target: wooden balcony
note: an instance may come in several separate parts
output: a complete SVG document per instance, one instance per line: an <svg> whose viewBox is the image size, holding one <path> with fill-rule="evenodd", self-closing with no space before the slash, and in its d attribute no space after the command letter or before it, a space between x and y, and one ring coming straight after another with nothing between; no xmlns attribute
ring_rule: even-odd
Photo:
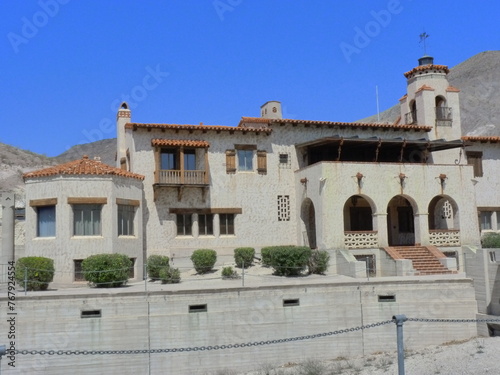
<svg viewBox="0 0 500 375"><path fill-rule="evenodd" d="M169 185L173 186L182 185L196 185L201 186L208 185L208 174L203 170L158 170L155 183L161 185Z"/></svg>
<svg viewBox="0 0 500 375"><path fill-rule="evenodd" d="M158 191L162 188L177 188L178 200L182 199L183 192L185 188L202 188L202 198L204 201L209 184L209 175L207 171L203 170L157 170L155 173L155 181L153 185L154 191L154 199L156 200L158 196Z"/></svg>

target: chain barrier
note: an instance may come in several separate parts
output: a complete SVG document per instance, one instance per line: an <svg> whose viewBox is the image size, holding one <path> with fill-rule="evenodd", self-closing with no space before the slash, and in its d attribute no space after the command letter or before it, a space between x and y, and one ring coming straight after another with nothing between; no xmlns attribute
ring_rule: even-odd
<svg viewBox="0 0 500 375"><path fill-rule="evenodd" d="M249 342L247 343L207 346L163 349L124 350L41 350L16 350L16 354L27 355L101 355L144 354L167 353L220 350L233 349L256 346L261 346L284 343L296 341L301 341L336 335L346 333L354 332L362 330L386 325L395 321L393 320L364 325L352 328L343 329L329 332L315 334L282 339Z"/></svg>
<svg viewBox="0 0 500 375"><path fill-rule="evenodd" d="M500 322L500 319L445 319L425 318L408 318L407 321L422 322L426 322L451 323L483 323L496 322Z"/></svg>

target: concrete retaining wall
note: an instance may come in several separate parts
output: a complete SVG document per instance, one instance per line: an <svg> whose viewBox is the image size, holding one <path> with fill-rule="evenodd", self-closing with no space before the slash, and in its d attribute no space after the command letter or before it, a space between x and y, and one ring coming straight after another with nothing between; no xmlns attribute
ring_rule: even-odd
<svg viewBox="0 0 500 375"><path fill-rule="evenodd" d="M340 330L390 320L394 314L403 314L415 318L476 318L477 309L472 282L468 279L441 279L420 278L412 280L403 279L367 283L357 281L332 284L289 285L197 291L175 290L183 285L165 286L166 291L142 292L123 292L126 288L95 293L66 295L51 295L40 292L17 296L16 350L136 350L171 348L190 348L280 339ZM288 362L297 362L309 358L331 358L396 350L396 325L391 323L377 327L314 339L222 350L122 355L17 355L16 374L83 374L94 373L147 374L150 368L150 374L206 374L225 368L248 370L267 364L281 365ZM408 349L473 337L477 334L476 323L453 324L408 322L404 326L405 344ZM81 318L81 311L101 310L101 317ZM207 312L188 312L191 305L206 305ZM298 300L296 306L284 306L284 300ZM6 303L3 296L0 303Z"/></svg>

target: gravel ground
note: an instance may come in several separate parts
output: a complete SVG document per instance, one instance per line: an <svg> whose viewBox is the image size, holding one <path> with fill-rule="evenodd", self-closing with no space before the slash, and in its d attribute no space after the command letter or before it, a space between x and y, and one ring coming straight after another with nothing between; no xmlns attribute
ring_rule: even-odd
<svg viewBox="0 0 500 375"><path fill-rule="evenodd" d="M500 337L474 338L465 342L452 342L415 351L405 352L405 375L487 375L500 374ZM398 374L397 353L381 353L362 357L347 358L343 357L328 361L316 361L312 360L301 364L289 363L279 367L263 366L258 371L239 373L241 375L330 375L338 374L373 375L385 375ZM228 371L216 373L216 375L232 375L237 373Z"/></svg>

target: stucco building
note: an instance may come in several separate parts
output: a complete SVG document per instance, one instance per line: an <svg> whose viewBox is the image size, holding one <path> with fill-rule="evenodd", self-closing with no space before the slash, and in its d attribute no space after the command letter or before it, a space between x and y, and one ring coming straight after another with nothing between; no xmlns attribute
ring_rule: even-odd
<svg viewBox="0 0 500 375"><path fill-rule="evenodd" d="M461 267L464 247L480 247L478 206L483 229L500 229L500 201L494 189L500 182L492 175L485 175L499 160L496 138L464 137L461 130L459 101L460 89L450 86L447 79L448 67L434 64L432 57L425 56L419 60L419 65L406 73L407 92L400 100L401 115L395 123L351 123L282 119L281 102L269 101L260 108L260 117L242 117L237 126L187 125L133 122L127 103L122 103L117 113L117 166L112 168L90 159L75 160L74 165L89 164L106 172L94 174L84 170L68 172L61 166L25 175L28 210L26 214L26 255L44 255L56 259L56 269L63 269L75 279L79 260L97 252L123 252L135 259L137 278L147 256L154 254L168 255L178 265L190 265L189 256L197 248L216 248L221 258L231 256L235 247L252 246L259 251L262 246L293 244L328 250L347 263L363 260L376 276L454 272ZM78 214L85 216L90 206L100 215L99 230L88 237L79 232ZM55 231L46 236L43 217L55 216ZM426 256L436 263L427 268L417 263ZM124 218L134 231L120 232ZM357 276L359 265L345 274Z"/></svg>

